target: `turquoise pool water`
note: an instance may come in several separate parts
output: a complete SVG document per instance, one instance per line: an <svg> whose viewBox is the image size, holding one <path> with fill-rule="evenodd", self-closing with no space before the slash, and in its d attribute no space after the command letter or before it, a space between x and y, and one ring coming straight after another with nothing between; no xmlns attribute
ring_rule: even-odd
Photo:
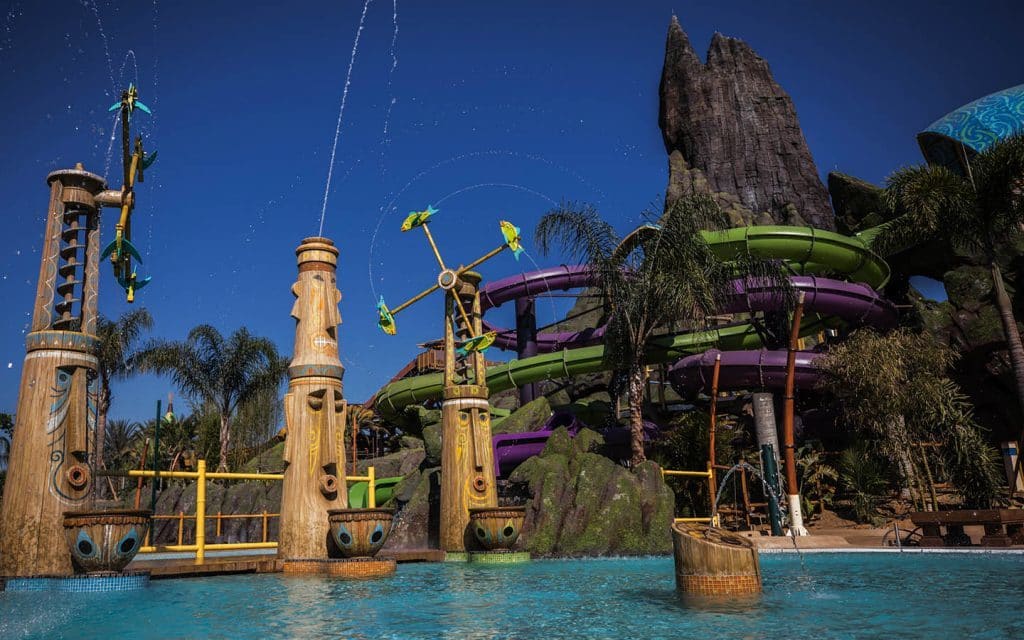
<svg viewBox="0 0 1024 640"><path fill-rule="evenodd" d="M1019 609L1024 593L1024 555L818 554L803 556L762 555L765 593L753 601L702 606L681 604L675 595L672 558L612 559L576 561L536 561L519 567L424 564L401 564L395 576L378 581L348 582L316 578L269 575L153 581L148 589L133 593L95 594L0 593L0 638L454 638L618 638L1005 638L1018 636L1023 628Z"/></svg>

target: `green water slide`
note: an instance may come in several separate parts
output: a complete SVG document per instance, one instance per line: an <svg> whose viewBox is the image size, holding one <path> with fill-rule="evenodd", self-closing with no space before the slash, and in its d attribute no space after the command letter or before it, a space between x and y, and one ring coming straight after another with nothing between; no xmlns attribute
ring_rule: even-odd
<svg viewBox="0 0 1024 640"><path fill-rule="evenodd" d="M852 237L809 227L756 226L705 232L705 238L719 257L728 260L747 253L760 258L785 260L799 274L826 273L840 275L852 281L865 283L876 289L888 282L890 273L887 263L869 248L868 243L877 233L878 227ZM533 382L597 372L607 368L603 344L544 354L491 367L487 369L486 385L494 393ZM740 324L703 331L661 336L652 341L647 353L648 363L668 362L715 347L725 350L753 349L762 347L760 337L752 324ZM394 417L406 406L440 398L442 390L442 373L436 373L396 381L382 388L376 396L376 407L386 417ZM815 334L829 322L825 319L814 320L809 318L802 328L804 335Z"/></svg>
<svg viewBox="0 0 1024 640"><path fill-rule="evenodd" d="M381 506L393 497L395 487L403 478L402 476L394 477L376 478L374 483L375 489L375 501L377 506ZM368 489L368 482L363 481L354 483L350 485L348 498L349 502L349 508L366 508L369 506L367 493Z"/></svg>

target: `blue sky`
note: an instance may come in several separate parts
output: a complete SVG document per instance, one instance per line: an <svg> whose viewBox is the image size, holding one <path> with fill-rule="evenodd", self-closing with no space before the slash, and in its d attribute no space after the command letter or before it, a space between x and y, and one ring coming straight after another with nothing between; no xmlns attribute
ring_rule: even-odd
<svg viewBox="0 0 1024 640"><path fill-rule="evenodd" d="M397 231L406 212L432 204L441 210L432 229L448 262L466 262L498 243L497 220L509 218L529 232L546 209L563 199L595 202L617 227L626 231L664 190L667 164L657 124L657 92L666 28L675 11L702 55L715 30L747 40L770 63L777 79L795 100L803 129L823 176L833 168L879 183L897 167L921 161L913 135L949 110L980 96L1024 81L1024 59L1016 54L1024 11L1020 3L852 2L514 2L397 2L398 32L393 49L395 2L377 0L369 6L353 68L323 232L339 243L343 325L340 332L346 396L364 401L441 329L439 296L400 316L400 335L388 339L375 326L374 303L381 293L394 305L433 281L436 270L423 237ZM160 159L139 188L133 234L154 282L138 296L156 319L154 335L180 340L190 327L206 321L229 333L243 324L290 353L294 329L289 288L295 277L294 249L303 237L317 234L338 110L363 2L114 2L4 2L0 43L3 134L0 138L0 183L7 198L0 258L0 410L14 411L41 247L48 172L78 163L104 174L112 120L105 109L132 80L156 115L137 120ZM170 387L167 381L146 375L115 387L114 417L147 418ZM559 257L501 255L482 270L491 279L559 261ZM128 307L104 264L100 303L103 314L116 317ZM104 243L112 236L114 213L104 215ZM107 175L118 181L116 153ZM542 323L555 312L541 308Z"/></svg>

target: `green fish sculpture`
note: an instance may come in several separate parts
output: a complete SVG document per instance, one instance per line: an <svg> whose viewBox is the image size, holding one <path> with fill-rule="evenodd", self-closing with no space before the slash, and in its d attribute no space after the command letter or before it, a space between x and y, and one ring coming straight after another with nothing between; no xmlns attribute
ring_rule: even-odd
<svg viewBox="0 0 1024 640"><path fill-rule="evenodd" d="M428 204L427 210L412 212L406 217L401 226L401 231L405 232L428 223L430 217L439 211Z"/></svg>
<svg viewBox="0 0 1024 640"><path fill-rule="evenodd" d="M506 246L513 252L514 258L518 261L520 255L524 250L521 244L520 228L515 226L510 222L503 220L499 223L501 232L504 238Z"/></svg>
<svg viewBox="0 0 1024 640"><path fill-rule="evenodd" d="M385 303L383 296L381 296L377 305L378 315L378 325L383 332L388 335L396 335L397 329L395 319Z"/></svg>
<svg viewBox="0 0 1024 640"><path fill-rule="evenodd" d="M497 332L491 331L472 338L464 342L456 351L458 355L463 356L476 352L484 352L488 347L492 345L496 338Z"/></svg>

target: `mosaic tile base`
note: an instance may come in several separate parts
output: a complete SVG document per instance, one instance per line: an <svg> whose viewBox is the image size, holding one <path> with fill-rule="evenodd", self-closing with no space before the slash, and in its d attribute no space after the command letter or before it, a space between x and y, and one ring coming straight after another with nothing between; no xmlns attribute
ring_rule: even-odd
<svg viewBox="0 0 1024 640"><path fill-rule="evenodd" d="M355 558L351 559L288 559L283 562L283 572L288 574L309 575L322 575L334 577L353 579L381 577L393 574L396 569L396 560L389 558Z"/></svg>
<svg viewBox="0 0 1024 640"><path fill-rule="evenodd" d="M474 552L469 554L469 560L472 563L489 564L516 564L530 561L531 557L529 552L499 551L490 551L488 552Z"/></svg>
<svg viewBox="0 0 1024 640"><path fill-rule="evenodd" d="M150 572L146 571L98 573L72 576L49 576L11 577L1 580L2 590L28 592L58 592L69 593L129 591L145 588L149 584Z"/></svg>
<svg viewBox="0 0 1024 640"><path fill-rule="evenodd" d="M677 588L684 593L700 595L738 595L759 593L762 589L759 576L754 575L711 576L676 575Z"/></svg>

